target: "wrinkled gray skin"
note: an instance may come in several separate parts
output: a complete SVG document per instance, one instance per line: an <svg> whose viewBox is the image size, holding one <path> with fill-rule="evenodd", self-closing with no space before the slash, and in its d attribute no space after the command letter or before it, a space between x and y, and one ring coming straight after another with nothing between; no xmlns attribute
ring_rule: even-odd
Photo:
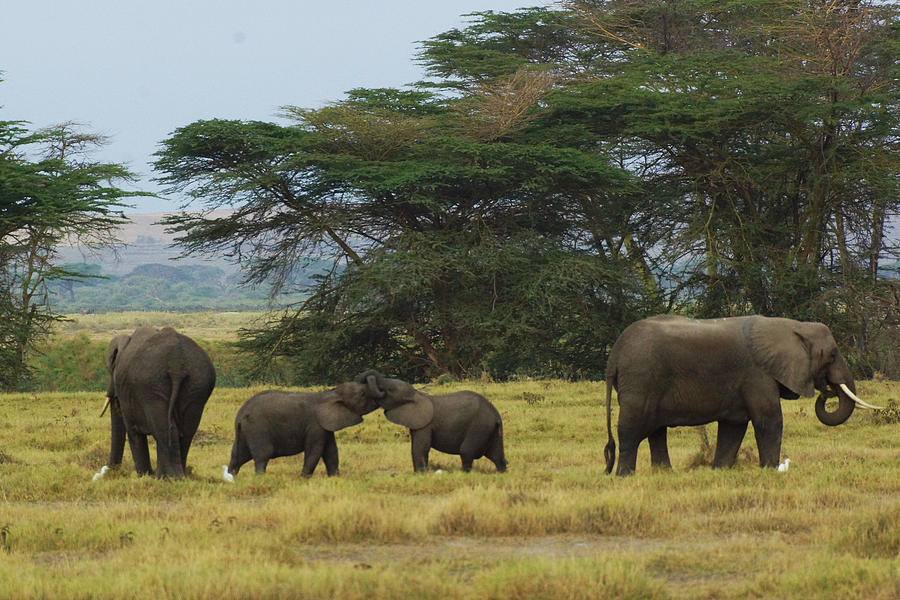
<svg viewBox="0 0 900 600"><path fill-rule="evenodd" d="M251 397L239 410L235 419L235 437L228 472L236 476L242 465L253 459L256 474L264 474L269 459L304 453L303 476L308 477L312 475L320 459L324 461L328 476L338 475L338 452L334 432L362 422L362 415L379 408L374 399L368 396L365 385L353 382L342 384L333 389L315 393L286 392L277 390L268 390Z"/></svg>
<svg viewBox="0 0 900 600"><path fill-rule="evenodd" d="M782 414L780 398L812 397L817 389L821 392L815 406L817 418L826 425L839 425L849 418L856 404L837 387L843 382L855 394L855 383L828 327L824 324L758 316L700 320L664 315L635 322L621 334L612 348L606 369L608 443L605 449L608 474L615 464L615 442L612 435L610 413L612 387L617 390L620 409L617 432L621 447L617 475L629 475L635 471L638 444L648 438L653 467L671 468L666 437L668 427L698 425L718 421L718 435L713 467L733 467L749 422L753 423L761 467L776 467L780 460L782 436ZM839 395L839 405L833 413L825 411L826 396Z"/></svg>
<svg viewBox="0 0 900 600"><path fill-rule="evenodd" d="M188 451L201 419L203 409L215 385L215 371L207 354L191 339L168 327L159 330L143 327L135 330L133 334L116 336L110 343L106 364L111 376L107 394L110 399L111 443L108 466L113 467L121 464L126 436L130 446L137 475L153 474L150 462L147 435L155 438L157 450L157 477L179 479L184 477Z"/></svg>
<svg viewBox="0 0 900 600"><path fill-rule="evenodd" d="M470 471L474 460L483 456L492 461L499 472L505 472L507 465L504 453L502 423L499 412L488 400L475 392L463 391L445 395L431 396L414 389L411 385L401 380L383 377L378 371L370 370L360 375L357 381L367 383L370 394L383 409L388 420L410 429L412 459L414 471L423 471L427 468L429 451L433 448L441 452L461 456L463 471Z"/></svg>

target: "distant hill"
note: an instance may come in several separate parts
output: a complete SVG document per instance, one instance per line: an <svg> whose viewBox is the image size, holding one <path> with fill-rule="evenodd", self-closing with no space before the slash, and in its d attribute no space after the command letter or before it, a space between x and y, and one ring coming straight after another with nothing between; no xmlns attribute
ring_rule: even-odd
<svg viewBox="0 0 900 600"><path fill-rule="evenodd" d="M54 282L51 288L53 308L57 313L91 313L125 311L176 311L183 312L213 310L223 311L262 310L271 306L267 287L255 288L241 284L241 273L236 266L223 258L179 257L181 250L173 246L174 236L157 223L169 213L128 215L131 222L121 228L118 237L125 245L115 250L97 251L74 247L59 247L57 263L68 270L94 276L83 280ZM322 260L295 274L294 284L308 284L312 276L329 268L330 264ZM274 305L300 301L298 293L275 298Z"/></svg>
<svg viewBox="0 0 900 600"><path fill-rule="evenodd" d="M63 246L58 249L59 263L84 263L101 265L104 275L123 275L131 272L140 265L153 263L162 264L172 261L173 266L201 265L217 267L229 274L238 272L237 267L224 258L212 258L190 257L178 259L182 249L173 246L175 235L166 232L164 226L157 223L171 213L126 214L130 222L120 227L117 237L125 244L116 250L95 250L71 246ZM227 211L215 211L214 215L218 213L227 214Z"/></svg>

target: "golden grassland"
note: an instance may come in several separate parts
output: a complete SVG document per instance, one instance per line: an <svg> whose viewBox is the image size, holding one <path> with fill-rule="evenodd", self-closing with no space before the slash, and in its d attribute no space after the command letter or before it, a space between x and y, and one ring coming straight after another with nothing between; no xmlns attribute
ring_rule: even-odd
<svg viewBox="0 0 900 600"><path fill-rule="evenodd" d="M168 325L188 336L206 340L236 340L238 329L254 326L266 314L262 312L199 312L191 313L147 312L136 311L131 312L64 315L66 319L55 326L55 334L62 336L69 336L83 332L93 339L108 341L117 334L133 332L137 327L146 326L160 328Z"/></svg>
<svg viewBox="0 0 900 600"><path fill-rule="evenodd" d="M477 460L472 473L461 473L458 457L432 452L430 472L412 474L407 432L375 411L360 425L337 433L342 475L328 479L321 464L311 479L300 478L301 456L274 459L266 476L254 476L251 462L230 485L219 479L230 453L234 412L258 389L217 389L210 400L189 458L189 478L173 483L135 476L127 449L125 464L101 481L90 481L108 454L108 420L97 417L104 399L102 393L46 393L0 395L0 598L449 598L804 598L897 599L900 592L900 424L859 410L843 427L827 428L814 419L812 400L786 401L783 455L792 458L788 473L759 469L751 426L736 468L717 472L703 466L697 429L670 429L671 472L651 471L646 443L642 446L636 476L622 479L605 475L602 454L606 441L602 383L541 381L500 384L481 382L427 386L431 394L473 388L493 401L503 416L509 472L498 475L486 459ZM900 383L860 382L861 396L882 405L900 398Z"/></svg>

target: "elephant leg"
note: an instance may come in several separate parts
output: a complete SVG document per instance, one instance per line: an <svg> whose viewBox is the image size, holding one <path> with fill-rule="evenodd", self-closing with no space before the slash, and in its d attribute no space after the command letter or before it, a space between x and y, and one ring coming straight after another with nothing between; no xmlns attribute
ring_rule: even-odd
<svg viewBox="0 0 900 600"><path fill-rule="evenodd" d="M334 434L333 432L328 432L329 434L326 440L323 453L323 459L326 469L327 476L335 476L339 474L339 459L338 450Z"/></svg>
<svg viewBox="0 0 900 600"><path fill-rule="evenodd" d="M254 466L256 475L262 475L266 473L267 465L269 461L269 456L258 458L254 457Z"/></svg>
<svg viewBox="0 0 900 600"><path fill-rule="evenodd" d="M783 418L780 404L776 404L777 408L755 418L751 417L758 448L760 466L774 468L778 466L780 460L783 426Z"/></svg>
<svg viewBox="0 0 900 600"><path fill-rule="evenodd" d="M464 454L460 453L462 468L462 472L470 472L474 461L474 457L470 454Z"/></svg>
<svg viewBox="0 0 900 600"><path fill-rule="evenodd" d="M662 426L649 435L648 438L651 456L651 466L653 467L671 470L671 464L668 451L667 442L667 426Z"/></svg>
<svg viewBox="0 0 900 600"><path fill-rule="evenodd" d="M161 436L155 438L157 443L157 465L158 477L162 479L182 479L185 475L184 468L180 454L180 442L176 432L167 431Z"/></svg>
<svg viewBox="0 0 900 600"><path fill-rule="evenodd" d="M619 460L616 472L617 476L626 476L634 473L636 469L636 463L638 447L642 439L636 435L619 433L619 443L620 447Z"/></svg>
<svg viewBox="0 0 900 600"><path fill-rule="evenodd" d="M192 441L192 437L188 438L182 436L180 437L179 452L181 460L181 464L182 470L186 472L186 465L187 455Z"/></svg>
<svg viewBox="0 0 900 600"><path fill-rule="evenodd" d="M265 474L268 462L273 456L275 452L274 447L270 441L266 440L260 440L254 437L252 433L244 438L244 443L248 446L248 450L254 461L255 473L259 475Z"/></svg>
<svg viewBox="0 0 900 600"><path fill-rule="evenodd" d="M131 451L136 472L138 476L153 474L150 463L147 435L129 432L127 436Z"/></svg>
<svg viewBox="0 0 900 600"><path fill-rule="evenodd" d="M330 434L333 438L333 433L323 429L321 431L315 432L311 432L307 434L304 452L304 463L302 473L303 477L310 477L313 473L324 453L327 442L327 435Z"/></svg>
<svg viewBox="0 0 900 600"><path fill-rule="evenodd" d="M200 402L194 401L188 405L180 419L180 450L182 466L186 470L186 463L189 450L193 439L199 426L205 402Z"/></svg>
<svg viewBox="0 0 900 600"><path fill-rule="evenodd" d="M719 421L716 445L715 455L713 463L713 468L725 468L732 467L734 464L748 425L748 421L740 422L735 422Z"/></svg>
<svg viewBox="0 0 900 600"><path fill-rule="evenodd" d="M460 447L460 455L462 463L462 469L465 473L471 471L472 465L475 459L479 458L485 454L485 450L489 444L492 431L486 431L482 428L478 427L472 427L464 439Z"/></svg>
<svg viewBox="0 0 900 600"><path fill-rule="evenodd" d="M428 454L431 447L432 433L430 426L425 428L410 431L411 439L411 452L414 471L417 472L423 471L427 468L428 462Z"/></svg>
<svg viewBox="0 0 900 600"><path fill-rule="evenodd" d="M623 411L620 415L617 429L617 433L620 447L618 464L616 472L617 476L627 476L635 472L638 449L641 442L647 435L644 425L639 417L631 417Z"/></svg>

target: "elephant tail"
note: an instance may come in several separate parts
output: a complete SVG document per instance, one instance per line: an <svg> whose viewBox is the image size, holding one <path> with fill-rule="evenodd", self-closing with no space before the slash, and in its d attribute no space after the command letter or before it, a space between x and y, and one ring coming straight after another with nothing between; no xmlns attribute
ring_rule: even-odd
<svg viewBox="0 0 900 600"><path fill-rule="evenodd" d="M606 414L608 438L608 442L604 449L604 454L606 461L606 473L609 474L612 472L616 456L616 445L613 437L611 425L611 413L612 391L614 385L615 375L615 371L613 370L606 375Z"/></svg>
<svg viewBox="0 0 900 600"><path fill-rule="evenodd" d="M170 374L172 385L170 395L168 401L168 428L169 444L171 448L173 443L172 434L179 435L179 428L175 412L175 408L178 403L178 398L182 382L185 377Z"/></svg>

